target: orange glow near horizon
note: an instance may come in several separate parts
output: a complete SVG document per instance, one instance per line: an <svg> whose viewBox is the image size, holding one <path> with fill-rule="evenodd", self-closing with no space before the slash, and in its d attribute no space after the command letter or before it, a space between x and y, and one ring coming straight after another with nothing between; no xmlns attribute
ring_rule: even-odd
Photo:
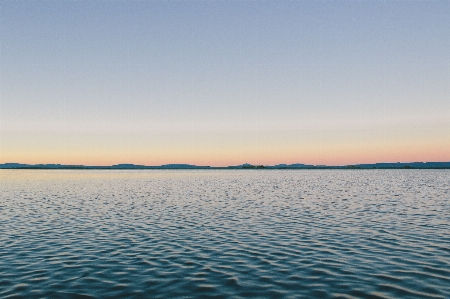
<svg viewBox="0 0 450 299"><path fill-rule="evenodd" d="M125 163L130 163L140 165L156 166L164 164L187 164L217 166L239 165L245 163L256 165L268 165L301 163L315 165L331 165L366 164L381 162L413 162L450 161L449 146L444 143L428 145L406 144L385 146L387 145L347 146L338 145L329 147L323 146L314 146L304 147L299 150L292 148L286 148L278 150L263 150L259 148L252 148L242 149L239 154L224 149L210 151L203 149L196 150L192 149L184 152L172 151L118 151L104 152L100 150L91 152L55 152L35 151L31 153L26 151L18 152L8 152L2 151L0 163L6 163L13 162L29 164L58 164L81 165L93 165L104 166Z"/></svg>
<svg viewBox="0 0 450 299"><path fill-rule="evenodd" d="M406 127L387 130L381 130L350 128L287 132L225 132L186 134L180 133L147 135L143 134L103 133L82 134L78 133L65 134L57 133L3 133L0 148L0 163L53 164L88 165L102 166L125 163L154 166L165 164L187 164L217 166L239 165L245 163L256 165L270 165L299 163L317 165L341 165L386 162L415 162L450 161L450 140L446 129L437 129L433 126L414 128Z"/></svg>

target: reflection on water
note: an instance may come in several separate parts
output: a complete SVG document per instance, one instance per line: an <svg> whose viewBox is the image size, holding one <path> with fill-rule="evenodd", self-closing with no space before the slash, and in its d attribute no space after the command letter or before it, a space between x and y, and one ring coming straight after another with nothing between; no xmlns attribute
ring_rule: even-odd
<svg viewBox="0 0 450 299"><path fill-rule="evenodd" d="M68 170L0 170L0 297L40 298L44 297L161 298L245 298L450 298L450 170L286 170L181 170L122 171Z"/></svg>

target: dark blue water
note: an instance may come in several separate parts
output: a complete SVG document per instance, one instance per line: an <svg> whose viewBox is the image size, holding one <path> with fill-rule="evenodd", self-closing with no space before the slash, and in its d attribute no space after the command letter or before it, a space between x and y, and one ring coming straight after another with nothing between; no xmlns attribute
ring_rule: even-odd
<svg viewBox="0 0 450 299"><path fill-rule="evenodd" d="M193 170L183 171L80 171L0 170L0 298L309 298L450 298L450 170L316 170L288 171L253 170L233 171Z"/></svg>

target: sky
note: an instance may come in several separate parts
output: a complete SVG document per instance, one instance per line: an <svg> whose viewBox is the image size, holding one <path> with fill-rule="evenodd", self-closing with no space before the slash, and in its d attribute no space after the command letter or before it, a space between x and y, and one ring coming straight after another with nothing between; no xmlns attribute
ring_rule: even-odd
<svg viewBox="0 0 450 299"><path fill-rule="evenodd" d="M295 163L337 165L383 162L450 161L450 1L58 1L4 1L0 1L0 162L106 165L125 163L152 165L174 163L219 166L247 163L267 165Z"/></svg>

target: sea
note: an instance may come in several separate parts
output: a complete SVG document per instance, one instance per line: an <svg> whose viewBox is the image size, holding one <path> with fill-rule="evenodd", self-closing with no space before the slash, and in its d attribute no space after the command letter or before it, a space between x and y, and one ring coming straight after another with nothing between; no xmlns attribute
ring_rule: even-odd
<svg viewBox="0 0 450 299"><path fill-rule="evenodd" d="M0 298L441 298L450 299L450 170L266 170L0 170Z"/></svg>

